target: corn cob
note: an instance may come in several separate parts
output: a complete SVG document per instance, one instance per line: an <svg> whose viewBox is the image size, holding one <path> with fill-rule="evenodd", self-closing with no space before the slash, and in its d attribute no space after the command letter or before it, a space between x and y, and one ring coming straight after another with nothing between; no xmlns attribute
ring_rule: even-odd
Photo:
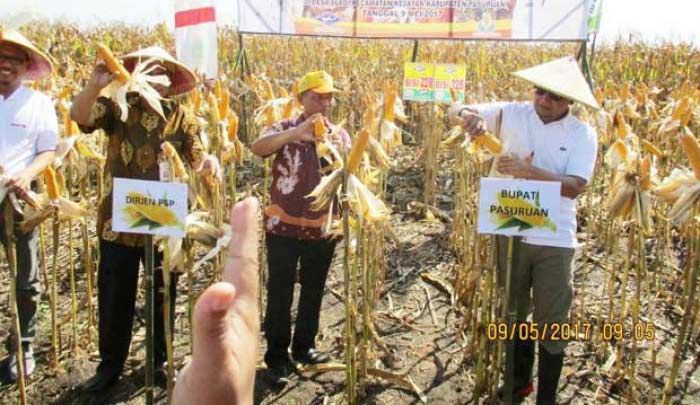
<svg viewBox="0 0 700 405"><path fill-rule="evenodd" d="M275 98L273 89L271 84L268 80L264 80L266 81L263 81L263 99L267 101L272 100Z"/></svg>
<svg viewBox="0 0 700 405"><path fill-rule="evenodd" d="M283 112L282 118L287 119L291 118L294 108L295 103L293 99L289 99L285 105Z"/></svg>
<svg viewBox="0 0 700 405"><path fill-rule="evenodd" d="M193 110L196 114L200 110L202 101L202 95L198 88L196 86L191 92L190 97L191 103L192 101Z"/></svg>
<svg viewBox="0 0 700 405"><path fill-rule="evenodd" d="M651 160L648 155L641 160L640 165L640 171L639 175L640 181L640 188L645 191L651 189L652 185L651 178Z"/></svg>
<svg viewBox="0 0 700 405"><path fill-rule="evenodd" d="M395 116L394 107L397 95L395 87L393 84L388 84L384 90L384 119L390 122L394 122Z"/></svg>
<svg viewBox="0 0 700 405"><path fill-rule="evenodd" d="M479 146L486 149L493 154L500 154L502 151L502 144L498 138L493 135L489 133L485 133L485 134L474 137L474 142Z"/></svg>
<svg viewBox="0 0 700 405"><path fill-rule="evenodd" d="M700 180L700 145L697 139L690 131L687 127L684 127L680 137L682 147L687 156L688 160L696 178L696 179Z"/></svg>
<svg viewBox="0 0 700 405"><path fill-rule="evenodd" d="M221 92L221 94L218 98L219 102L218 106L219 110L219 115L221 120L226 120L229 115L229 97L230 97L228 89L224 88Z"/></svg>
<svg viewBox="0 0 700 405"><path fill-rule="evenodd" d="M227 133L229 141L233 142L234 141L236 140L238 131L239 123L239 117L233 112L232 111L229 120L228 132Z"/></svg>
<svg viewBox="0 0 700 405"><path fill-rule="evenodd" d="M43 172L43 176L48 195L51 200L57 200L60 196L60 188L56 178L56 173L53 166L49 165Z"/></svg>
<svg viewBox="0 0 700 405"><path fill-rule="evenodd" d="M209 107L210 117L213 123L217 124L221 121L221 117L219 113L218 103L216 97L212 92L208 96L208 101Z"/></svg>
<svg viewBox="0 0 700 405"><path fill-rule="evenodd" d="M367 129L362 129L359 134L352 148L348 157L347 168L349 173L355 173L359 167L364 151L369 141L370 133Z"/></svg>
<svg viewBox="0 0 700 405"><path fill-rule="evenodd" d="M663 152L650 142L646 140L642 140L642 147L644 151L653 155L657 157L657 158L661 158L664 156Z"/></svg>
<svg viewBox="0 0 700 405"><path fill-rule="evenodd" d="M121 62L116 58L114 56L109 48L103 44L99 43L97 45L97 53L100 58L104 61L109 71L116 76L116 80L120 81L121 83L125 83L130 80L131 76L129 72L125 68Z"/></svg>
<svg viewBox="0 0 700 405"><path fill-rule="evenodd" d="M166 141L162 143L161 147L166 157L169 161L172 166L174 176L183 179L187 179L188 177L185 167L177 152L171 143Z"/></svg>
<svg viewBox="0 0 700 405"><path fill-rule="evenodd" d="M315 119L313 123L314 125L314 135L316 139L321 140L323 136L326 132L326 129L323 118L319 118L321 117Z"/></svg>

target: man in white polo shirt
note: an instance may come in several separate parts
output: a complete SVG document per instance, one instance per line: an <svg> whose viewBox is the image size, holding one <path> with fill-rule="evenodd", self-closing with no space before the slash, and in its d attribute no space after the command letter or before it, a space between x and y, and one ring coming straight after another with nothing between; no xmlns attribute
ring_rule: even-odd
<svg viewBox="0 0 700 405"><path fill-rule="evenodd" d="M51 73L52 68L49 58L41 52L20 34L14 31L3 31L0 43L0 161L9 191L19 195L29 190L31 182L53 161L57 143L57 117L52 101L45 95L22 85L23 80L37 80ZM16 293L19 316L21 339L25 357L25 372L28 376L33 372L35 365L31 344L35 335L35 316L40 293L40 283L38 275L38 251L37 244L38 234L36 229L28 234L21 234L15 230L17 263ZM9 337L8 342L9 357L5 364L6 377L11 380L17 380L17 359L14 348L14 337ZM4 221L0 221L0 240L6 245L6 234ZM2 204L9 203L7 197Z"/></svg>
<svg viewBox="0 0 700 405"><path fill-rule="evenodd" d="M524 179L561 182L561 211L557 222L557 234L549 238L514 238L511 299L516 301L518 323L525 323L532 312L532 323L542 332L544 323L550 325L568 323L573 294L572 285L572 266L576 245L576 199L590 182L593 174L597 151L597 139L594 130L571 114L570 105L576 101L598 110L597 103L573 58L563 58L513 74L535 85L533 102L494 103L468 106L456 105L451 108L450 115L453 121L461 123L469 134L476 137L488 129L494 133L499 115L501 119L500 135L505 152L497 158L496 167L500 174ZM537 404L554 404L564 356L566 340L556 340L552 338L540 340L537 393ZM533 341L516 339L514 343L515 351L515 373L513 399L519 402L533 391L532 376L535 349ZM507 239L500 236L498 243L500 273L505 277ZM499 397L505 393L501 388Z"/></svg>

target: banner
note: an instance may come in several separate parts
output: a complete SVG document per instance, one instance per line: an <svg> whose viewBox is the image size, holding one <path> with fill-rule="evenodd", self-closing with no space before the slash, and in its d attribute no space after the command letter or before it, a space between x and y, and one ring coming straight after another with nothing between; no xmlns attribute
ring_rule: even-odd
<svg viewBox="0 0 700 405"><path fill-rule="evenodd" d="M589 16L599 0L278 0L238 0L237 16L239 31L247 33L258 33L356 37L369 38L445 38L543 40L583 40L587 39Z"/></svg>
<svg viewBox="0 0 700 405"><path fill-rule="evenodd" d="M603 0L595 0L590 7L588 24L588 28L589 34L595 34L599 33L602 16Z"/></svg>
<svg viewBox="0 0 700 405"><path fill-rule="evenodd" d="M405 63L404 70L404 87L402 99L408 101L434 101L448 103L452 103L451 89L457 92L458 101L464 101L466 70L466 65L444 64L416 63Z"/></svg>
<svg viewBox="0 0 700 405"><path fill-rule="evenodd" d="M479 199L478 230L479 234L497 234L513 236L552 237L557 233L557 219L560 215L561 192L561 182L550 182L486 177L481 179L481 187Z"/></svg>
<svg viewBox="0 0 700 405"><path fill-rule="evenodd" d="M218 75L218 56L216 11L212 0L176 0L175 7L175 26L176 58L194 71L209 79L216 79Z"/></svg>
<svg viewBox="0 0 700 405"><path fill-rule="evenodd" d="M185 237L185 226L187 214L188 192L186 184L149 181L119 178L114 178L112 206L113 210L113 222L112 227L115 232L121 232L179 237Z"/></svg>

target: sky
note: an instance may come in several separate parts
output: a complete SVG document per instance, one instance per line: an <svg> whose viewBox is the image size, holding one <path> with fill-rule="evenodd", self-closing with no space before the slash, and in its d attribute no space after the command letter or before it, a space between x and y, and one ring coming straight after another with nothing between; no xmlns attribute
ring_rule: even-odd
<svg viewBox="0 0 700 405"><path fill-rule="evenodd" d="M700 46L700 24L697 20L700 15L700 0L604 0L603 16L599 40L608 41L620 38L627 39L631 36L636 39L652 42L661 41L680 41L693 42L696 46ZM165 22L172 26L175 0L39 0L0 0L0 19L7 16L30 7L37 11L50 20L69 20L85 25L104 22L123 22L131 24L150 24ZM217 15L220 24L233 24L237 0L213 0L217 8Z"/></svg>

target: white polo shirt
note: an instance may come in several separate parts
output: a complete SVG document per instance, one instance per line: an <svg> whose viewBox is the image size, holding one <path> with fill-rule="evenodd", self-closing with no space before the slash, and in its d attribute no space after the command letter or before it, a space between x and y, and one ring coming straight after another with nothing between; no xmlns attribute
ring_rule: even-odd
<svg viewBox="0 0 700 405"><path fill-rule="evenodd" d="M0 95L0 164L8 175L14 174L28 167L39 153L56 150L58 138L58 126L55 108L50 98L42 93L35 91L24 86L20 86L11 96L6 99Z"/></svg>
<svg viewBox="0 0 700 405"><path fill-rule="evenodd" d="M597 139L595 131L588 125L570 114L559 120L545 125L537 114L532 103L513 103L493 103L469 106L478 111L485 119L489 130L494 133L499 109L503 111L501 127L501 137L505 153L514 153L523 158L534 152L533 161L534 166L559 175L568 175L580 177L590 183L595 165L597 150ZM524 243L536 245L572 248L577 247L576 231L577 227L576 214L576 200L562 196L560 216L556 222L557 226L557 235L550 238L526 237Z"/></svg>

